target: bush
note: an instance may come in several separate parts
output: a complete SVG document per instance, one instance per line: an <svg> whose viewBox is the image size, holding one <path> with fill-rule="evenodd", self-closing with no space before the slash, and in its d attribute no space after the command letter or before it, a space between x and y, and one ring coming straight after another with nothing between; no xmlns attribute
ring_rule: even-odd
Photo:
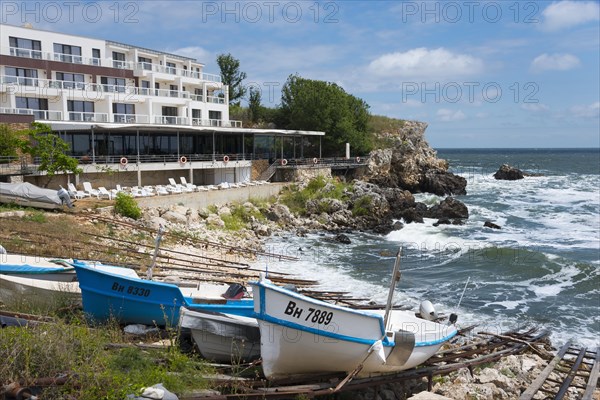
<svg viewBox="0 0 600 400"><path fill-rule="evenodd" d="M141 210L139 206L132 196L119 192L121 193L117 193L115 205L115 213L127 217L138 220L142 214Z"/></svg>
<svg viewBox="0 0 600 400"><path fill-rule="evenodd" d="M353 216L361 216L368 215L370 211L372 200L371 196L365 195L356 200L356 201L353 206L352 211Z"/></svg>
<svg viewBox="0 0 600 400"><path fill-rule="evenodd" d="M306 215L306 204L309 200L330 198L342 201L347 201L347 192L352 190L352 185L333 180L328 180L322 176L318 176L310 181L306 187L301 190L295 185L291 185L282 192L281 201L294 213L302 215ZM321 210L326 212L328 210Z"/></svg>

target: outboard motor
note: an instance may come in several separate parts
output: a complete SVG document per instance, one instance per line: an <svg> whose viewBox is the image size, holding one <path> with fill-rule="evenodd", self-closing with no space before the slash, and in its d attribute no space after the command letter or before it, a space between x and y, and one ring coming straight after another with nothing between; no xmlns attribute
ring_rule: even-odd
<svg viewBox="0 0 600 400"><path fill-rule="evenodd" d="M247 289L242 285L238 283L234 283L229 286L229 287L226 291L226 292L222 294L222 297L226 299L237 300L241 299L247 291Z"/></svg>
<svg viewBox="0 0 600 400"><path fill-rule="evenodd" d="M7 254L7 252L3 246L1 244L0 246L0 254Z"/></svg>
<svg viewBox="0 0 600 400"><path fill-rule="evenodd" d="M62 203L67 205L70 208L74 207L73 206L70 196L67 190L65 190L61 185L60 188L57 192L58 197L61 199Z"/></svg>
<svg viewBox="0 0 600 400"><path fill-rule="evenodd" d="M419 311L421 318L431 321L435 321L438 317L437 313L433 305L430 301L426 300L426 301L421 302Z"/></svg>

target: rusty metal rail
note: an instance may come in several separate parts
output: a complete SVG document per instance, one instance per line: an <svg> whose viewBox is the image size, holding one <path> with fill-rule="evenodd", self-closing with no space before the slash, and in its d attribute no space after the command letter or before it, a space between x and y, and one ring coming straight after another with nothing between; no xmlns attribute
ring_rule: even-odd
<svg viewBox="0 0 600 400"><path fill-rule="evenodd" d="M600 369L600 347L593 351L589 351L585 347L581 348L574 346L569 342L567 342L545 368L526 391L521 395L520 400L532 400L536 394L541 392L548 398L558 400L563 399L571 388L571 392L576 391L582 400L591 400L598 381L598 377Z"/></svg>
<svg viewBox="0 0 600 400"><path fill-rule="evenodd" d="M392 383L397 383L427 377L430 390L433 383L433 377L447 374L465 368L471 369L478 365L496 361L508 355L519 354L527 350L529 346L542 344L550 333L546 331L539 332L535 329L531 329L521 332L508 332L501 337L482 334L476 335L473 340L463 345L439 352L424 364L418 367L396 373L352 380L340 389L340 391L350 391ZM230 383L223 379L219 380L223 391L230 390L236 392L208 397L185 396L181 399L190 400L202 399L206 400L245 399L283 399L303 395L309 398L329 395L333 394L336 387L346 374L331 374L272 382L261 379L240 381L238 377L233 377Z"/></svg>

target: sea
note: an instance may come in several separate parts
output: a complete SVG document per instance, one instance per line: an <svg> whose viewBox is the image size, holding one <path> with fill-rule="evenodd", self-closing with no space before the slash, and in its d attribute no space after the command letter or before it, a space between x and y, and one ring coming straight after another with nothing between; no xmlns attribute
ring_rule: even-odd
<svg viewBox="0 0 600 400"><path fill-rule="evenodd" d="M272 258L259 259L256 266L267 271L289 272L299 277L320 281L317 289L346 292L354 298L381 303L386 301L396 254L401 249L401 279L395 290L394 304L417 309L422 301L430 300L440 314L457 313L460 327L476 325L472 332L503 332L530 327L549 330L552 344L558 346L570 339L583 346L600 346L600 149L438 149L438 157L449 161L450 171L467 179L467 195L456 197L469 208L469 218L464 225L432 225L437 220L425 219L425 223L405 224L404 228L384 236L359 232L348 233L351 245L328 242L322 234L310 234L305 237L288 234L272 237L267 245L269 251L298 257L299 261L278 261ZM493 175L502 164L509 164L533 175L517 181L494 180ZM431 206L444 198L430 194L416 194L416 199ZM488 220L500 226L499 230L483 227Z"/></svg>

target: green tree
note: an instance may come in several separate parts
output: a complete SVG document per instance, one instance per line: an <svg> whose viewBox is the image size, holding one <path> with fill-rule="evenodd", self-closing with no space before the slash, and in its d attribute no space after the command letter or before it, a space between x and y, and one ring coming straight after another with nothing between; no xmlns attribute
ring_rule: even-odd
<svg viewBox="0 0 600 400"><path fill-rule="evenodd" d="M332 156L345 154L345 143L350 143L353 154L364 154L371 150L373 141L372 135L368 133L367 126L369 119L369 105L361 99L346 93L343 88L333 83L302 78L297 75L290 75L282 89L282 96L279 119L279 124L282 128L324 131L326 135L323 139L323 153Z"/></svg>
<svg viewBox="0 0 600 400"><path fill-rule="evenodd" d="M10 129L9 125L5 124L0 124L0 157L15 157L18 155L17 151L22 145L22 141L18 133Z"/></svg>
<svg viewBox="0 0 600 400"><path fill-rule="evenodd" d="M223 84L229 85L229 104L239 104L240 100L246 95L246 88L244 88L242 82L246 77L246 73L240 71L240 61L229 54L222 54L218 55L217 60L220 70Z"/></svg>
<svg viewBox="0 0 600 400"><path fill-rule="evenodd" d="M48 179L44 186L46 188L57 173L71 173L78 174L82 172L82 169L78 167L78 160L65 154L70 150L70 146L51 130L50 126L40 123L34 122L31 129L25 132L29 137L29 141L23 143L22 152L29 154L34 158L39 159L39 165L38 170L46 173Z"/></svg>
<svg viewBox="0 0 600 400"><path fill-rule="evenodd" d="M256 123L261 119L262 115L262 110L263 108L261 104L261 93L259 89L254 88L250 88L249 92L249 96L248 105L250 116L251 121Z"/></svg>

